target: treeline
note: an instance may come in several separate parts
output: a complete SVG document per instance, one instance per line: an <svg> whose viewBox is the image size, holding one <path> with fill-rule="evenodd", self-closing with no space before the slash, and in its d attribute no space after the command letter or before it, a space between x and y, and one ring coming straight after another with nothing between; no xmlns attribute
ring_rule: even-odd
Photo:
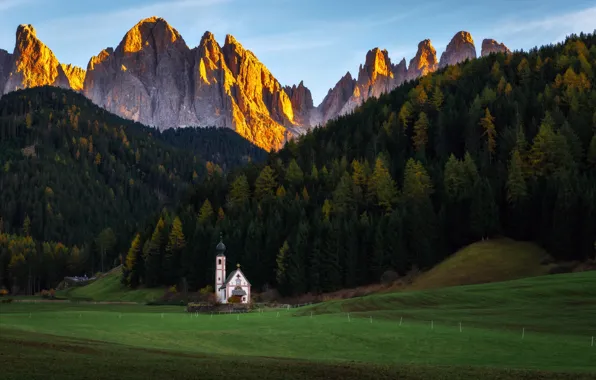
<svg viewBox="0 0 596 380"><path fill-rule="evenodd" d="M27 233L28 221L22 234L5 234L0 227L0 289L9 289L14 293L34 294L43 290L53 288L66 276L76 275L80 271L88 253L76 247L68 247L58 242L46 242L36 241Z"/></svg>
<svg viewBox="0 0 596 380"><path fill-rule="evenodd" d="M94 105L83 96L74 92L50 87L41 87L6 94L0 100L0 215L5 233L12 235L22 234L23 225L28 219L30 236L36 241L60 242L66 246L77 246L89 253L79 269L90 274L119 262L121 253L126 251L131 237L152 215L158 214L161 208L176 204L209 173L230 170L246 162L257 162L263 159L265 152L253 146L232 131L192 128L186 131L175 130L164 133L118 117ZM0 273L0 277L8 278L5 273Z"/></svg>
<svg viewBox="0 0 596 380"><path fill-rule="evenodd" d="M215 173L196 185L190 201L180 204L175 215L162 214L135 236L128 253L123 281L132 286L186 284L191 290L213 283L214 248L222 232L230 265L239 261L254 287L276 286L285 294L315 293L376 282L389 268L403 274L414 268L429 268L463 246L479 240L504 235L517 239L537 241L558 260L580 260L593 257L596 234L596 35L572 36L562 43L511 55L498 54L450 67L404 85L377 100L369 100L356 111L287 144L282 151L269 155L266 165L246 167L226 175Z"/></svg>

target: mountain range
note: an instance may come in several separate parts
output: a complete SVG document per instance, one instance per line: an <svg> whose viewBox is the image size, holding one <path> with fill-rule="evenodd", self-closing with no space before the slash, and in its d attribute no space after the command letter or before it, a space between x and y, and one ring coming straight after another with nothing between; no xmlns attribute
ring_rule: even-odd
<svg viewBox="0 0 596 380"><path fill-rule="evenodd" d="M59 62L53 52L39 39L33 26L21 25L17 28L15 49L12 54L0 48L0 93L4 94L18 89L50 85L79 91L96 104L117 115L161 129L182 126L214 126L231 128L251 142L267 150L277 150L290 138L303 133L308 129L350 112L369 98L379 96L406 82L448 66L477 57L474 41L469 32L461 31L455 35L439 59L430 40L420 41L416 55L408 64L405 59L396 64L392 63L387 50L375 48L367 52L365 63L359 67L357 78L347 72L328 93L319 105L315 107L310 90L301 82L297 85L283 86L254 54L245 48L231 35L226 36L224 45L220 47L212 33L206 31L197 47L189 48L181 35L162 18L152 17L141 21L129 30L116 48L106 48L90 59L86 70ZM496 52L510 52L506 46L491 39L482 41L481 56Z"/></svg>

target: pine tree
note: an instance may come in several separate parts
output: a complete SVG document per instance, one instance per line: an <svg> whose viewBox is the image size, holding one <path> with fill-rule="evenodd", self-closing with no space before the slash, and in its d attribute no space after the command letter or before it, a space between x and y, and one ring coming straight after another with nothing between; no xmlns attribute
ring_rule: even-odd
<svg viewBox="0 0 596 380"><path fill-rule="evenodd" d="M23 225L23 234L26 236L31 236L31 221L28 215L26 215L25 218Z"/></svg>
<svg viewBox="0 0 596 380"><path fill-rule="evenodd" d="M276 197L280 199L281 199L285 198L286 194L286 191L283 185L282 185L278 187L276 191Z"/></svg>
<svg viewBox="0 0 596 380"><path fill-rule="evenodd" d="M213 208L209 199L206 199L200 209L198 217L199 223L203 224L211 222L212 218L213 218L214 212Z"/></svg>
<svg viewBox="0 0 596 380"><path fill-rule="evenodd" d="M443 92L441 91L440 86L436 86L433 92L431 102L437 112L439 112L440 111L443 104L444 98Z"/></svg>
<svg viewBox="0 0 596 380"><path fill-rule="evenodd" d="M273 191L277 188L277 183L275 178L275 174L273 170L270 166L265 166L261 172L256 180L255 185L255 196L257 200L263 200L273 195Z"/></svg>
<svg viewBox="0 0 596 380"><path fill-rule="evenodd" d="M285 285L287 281L286 274L288 263L288 259L290 248L286 239L280 249L279 249L276 260L277 265L276 270L276 277L277 283L281 285Z"/></svg>
<svg viewBox="0 0 596 380"><path fill-rule="evenodd" d="M347 213L353 210L355 206L355 201L353 191L354 186L350 176L345 171L333 193L333 199L334 211L337 213Z"/></svg>
<svg viewBox="0 0 596 380"><path fill-rule="evenodd" d="M516 148L512 153L511 158L509 163L508 176L506 185L507 189L507 200L511 203L516 203L526 198L527 194L527 189L523 171L523 163L520 155Z"/></svg>
<svg viewBox="0 0 596 380"><path fill-rule="evenodd" d="M497 134L496 129L494 123L495 118L491 114L487 107L485 110L485 116L480 120L480 124L484 131L484 135L486 135L487 141L487 147L489 152L491 156L496 152L496 138Z"/></svg>
<svg viewBox="0 0 596 380"><path fill-rule="evenodd" d="M248 181L246 175L241 174L233 181L230 187L229 196L229 202L232 207L241 207L249 201L250 197L250 189Z"/></svg>
<svg viewBox="0 0 596 380"><path fill-rule="evenodd" d="M156 286L161 283L162 279L161 273L162 271L162 259L164 247L166 230L164 218L161 216L157 223L150 240L146 248L143 252L143 256L145 264L145 281L148 286Z"/></svg>
<svg viewBox="0 0 596 380"><path fill-rule="evenodd" d="M304 176L302 170L294 158L290 162L286 171L286 180L294 187L302 183L303 181Z"/></svg>
<svg viewBox="0 0 596 380"><path fill-rule="evenodd" d="M126 283L131 287L136 287L139 283L139 276L137 268L141 251L141 239L140 234L137 234L133 240L127 254L124 268L123 269L123 275Z"/></svg>
<svg viewBox="0 0 596 380"><path fill-rule="evenodd" d="M424 153L426 145L428 141L428 135L429 121L425 112L421 112L414 126L414 130L413 143L415 151L419 153Z"/></svg>
<svg viewBox="0 0 596 380"><path fill-rule="evenodd" d="M406 165L404 175L403 194L406 199L419 200L427 199L433 193L433 187L431 179L423 165L420 162L413 159L409 159Z"/></svg>
<svg viewBox="0 0 596 380"><path fill-rule="evenodd" d="M165 280L168 285L175 285L178 279L178 272L180 256L182 251L186 245L184 233L183 232L182 223L178 215L173 222L166 247L165 264L164 276Z"/></svg>

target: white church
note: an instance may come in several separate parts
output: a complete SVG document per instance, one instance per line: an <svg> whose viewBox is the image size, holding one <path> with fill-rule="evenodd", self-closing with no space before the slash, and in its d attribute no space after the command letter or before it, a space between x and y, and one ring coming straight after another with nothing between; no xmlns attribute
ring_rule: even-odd
<svg viewBox="0 0 596 380"><path fill-rule="evenodd" d="M216 248L217 252L216 258L215 281L215 294L219 303L226 304L231 297L238 297L241 304L246 304L250 303L251 285L244 274L240 269L240 264L237 264L237 268L226 277L226 258L224 254L226 248L221 239Z"/></svg>

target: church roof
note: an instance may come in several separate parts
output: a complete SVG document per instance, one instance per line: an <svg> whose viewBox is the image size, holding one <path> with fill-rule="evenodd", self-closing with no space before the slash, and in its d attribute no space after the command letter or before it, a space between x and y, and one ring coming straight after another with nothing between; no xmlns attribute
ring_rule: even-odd
<svg viewBox="0 0 596 380"><path fill-rule="evenodd" d="M225 288L228 283L232 280L237 273L240 273L244 278L249 286L251 286L251 285L247 278L244 274L240 269L241 268L237 268L237 269L230 273L226 279L225 280L223 284L220 288L221 289Z"/></svg>

